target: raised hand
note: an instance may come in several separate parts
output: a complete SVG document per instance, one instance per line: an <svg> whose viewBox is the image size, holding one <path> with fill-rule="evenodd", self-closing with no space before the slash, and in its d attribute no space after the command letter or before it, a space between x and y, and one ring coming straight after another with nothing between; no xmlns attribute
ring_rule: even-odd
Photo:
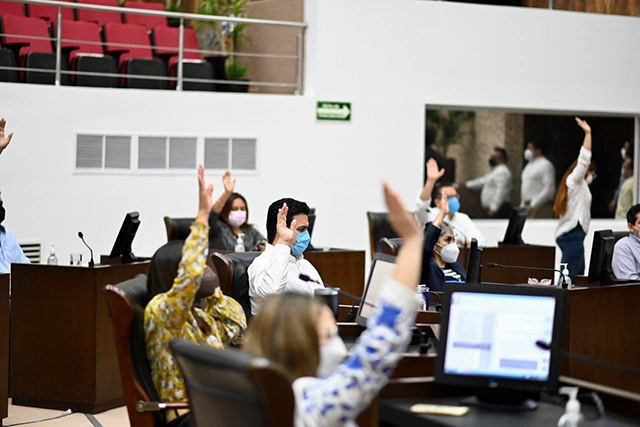
<svg viewBox="0 0 640 427"><path fill-rule="evenodd" d="M234 192L237 180L238 179L232 179L230 171L227 170L223 176L222 179L224 187L224 191L229 194Z"/></svg>
<svg viewBox="0 0 640 427"><path fill-rule="evenodd" d="M280 210L279 208L277 219L277 227L276 238L274 244L280 243L285 244L291 246L295 245L297 241L295 230L298 221L294 219L288 228L286 224L288 209L288 207L285 202Z"/></svg>
<svg viewBox="0 0 640 427"><path fill-rule="evenodd" d="M442 213L446 216L450 213L450 207L449 209L448 199L445 193L444 189L441 190L440 198L438 203L438 207Z"/></svg>
<svg viewBox="0 0 640 427"><path fill-rule="evenodd" d="M204 169L203 165L198 165L198 170L199 201L198 221L208 222L208 217L213 203L212 198L213 188L214 188L213 184L206 185L204 177Z"/></svg>
<svg viewBox="0 0 640 427"><path fill-rule="evenodd" d="M436 181L441 178L444 174L445 173L445 169L439 169L437 162L434 158L432 158L426 163L427 171L427 179L429 180Z"/></svg>
<svg viewBox="0 0 640 427"><path fill-rule="evenodd" d="M408 212L397 193L385 182L383 185L384 196L388 211L388 218L393 228L399 236L405 239L413 237L421 237L421 231L413 215Z"/></svg>
<svg viewBox="0 0 640 427"><path fill-rule="evenodd" d="M577 123L585 133L591 133L591 129L588 123L578 117L575 117L575 119Z"/></svg>
<svg viewBox="0 0 640 427"><path fill-rule="evenodd" d="M0 121L0 154L9 144L14 134L13 132L11 133L7 136L5 136L5 131L6 121L3 117Z"/></svg>

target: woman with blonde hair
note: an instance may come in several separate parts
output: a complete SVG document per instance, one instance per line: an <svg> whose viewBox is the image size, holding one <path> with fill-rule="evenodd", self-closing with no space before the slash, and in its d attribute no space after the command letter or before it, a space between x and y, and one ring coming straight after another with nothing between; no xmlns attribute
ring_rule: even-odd
<svg viewBox="0 0 640 427"><path fill-rule="evenodd" d="M384 184L384 191L391 224L398 235L405 240L397 258L395 274L381 290L374 313L369 319L367 330L362 333L349 358L345 360L346 348L338 334L335 318L328 306L308 296L289 293L273 295L266 299L248 329L244 350L253 355L267 358L280 365L290 374L295 398L295 426L330 426L355 425L354 420L371 402L387 382L409 341L417 310L416 286L420 277L422 252L422 233L413 217L405 208L395 192ZM279 219L278 227L286 227L286 219Z"/></svg>
<svg viewBox="0 0 640 427"><path fill-rule="evenodd" d="M591 129L587 122L576 117L576 122L583 130L585 134L583 143L578 158L567 170L558 189L554 205L554 211L559 220L556 232L556 241L562 252L562 263L567 263L571 280L575 281L576 275L584 274L585 265L584 248L584 239L589 228L592 197L589 186L596 177L596 169L595 164L591 163L592 145Z"/></svg>

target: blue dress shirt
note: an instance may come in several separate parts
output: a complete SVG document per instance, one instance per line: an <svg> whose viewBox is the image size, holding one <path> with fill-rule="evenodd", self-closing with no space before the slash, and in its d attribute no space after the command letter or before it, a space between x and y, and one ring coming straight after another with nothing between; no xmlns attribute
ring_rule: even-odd
<svg viewBox="0 0 640 427"><path fill-rule="evenodd" d="M0 273L11 273L11 263L30 263L29 259L24 254L14 235L4 226L0 226Z"/></svg>

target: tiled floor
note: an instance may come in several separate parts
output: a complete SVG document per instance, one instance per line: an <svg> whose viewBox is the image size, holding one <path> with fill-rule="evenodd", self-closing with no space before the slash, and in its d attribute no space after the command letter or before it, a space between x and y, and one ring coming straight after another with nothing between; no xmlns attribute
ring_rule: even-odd
<svg viewBox="0 0 640 427"><path fill-rule="evenodd" d="M9 416L3 420L3 426L9 426L13 424L20 423L46 418L54 417L63 414L64 411L18 406L11 405L11 398L9 401ZM104 427L130 427L127 411L125 407L118 408L94 415L98 422ZM29 424L35 427L42 425L44 427L92 427L93 425L87 417L81 413L73 413L73 414L57 419L35 424Z"/></svg>

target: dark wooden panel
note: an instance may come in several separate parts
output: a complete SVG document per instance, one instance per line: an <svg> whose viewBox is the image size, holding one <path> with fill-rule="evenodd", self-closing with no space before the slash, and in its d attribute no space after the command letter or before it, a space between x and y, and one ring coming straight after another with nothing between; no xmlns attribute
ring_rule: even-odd
<svg viewBox="0 0 640 427"><path fill-rule="evenodd" d="M118 406L123 403L122 391L111 325L106 304L101 289L106 283L118 283L148 270L148 263L102 266L94 268L39 265L13 265L13 279L11 341L11 356L12 360L10 376L13 401L17 404L89 412L93 413Z"/></svg>
<svg viewBox="0 0 640 427"><path fill-rule="evenodd" d="M363 293L365 272L365 251L333 249L329 251L313 251L305 252L304 257L313 264L326 284L340 288L345 291L360 297ZM341 295L340 300L340 304L353 304L352 300Z"/></svg>
<svg viewBox="0 0 640 427"><path fill-rule="evenodd" d="M1 420L8 416L9 380L9 292L9 274L0 274L0 426L2 424Z"/></svg>
<svg viewBox="0 0 640 427"><path fill-rule="evenodd" d="M512 265L543 268L554 268L555 264L555 246L542 246L530 245L520 246L502 245L497 248L484 248L482 263L483 267L482 272L482 281L488 283L519 284L526 284L529 277L542 278L553 278L553 273L549 272L533 271L512 269L496 268L487 268L488 262L493 262L506 265ZM459 258L460 263L466 268L468 257L468 249L462 249Z"/></svg>
<svg viewBox="0 0 640 427"><path fill-rule="evenodd" d="M640 284L632 284L569 290L568 296L568 347L570 351L591 356L615 364L640 370L640 342L637 335L640 330L640 316L637 311L640 306ZM578 361L572 360L569 364L569 371L566 375L571 377L633 392L640 393L640 381L638 377Z"/></svg>

